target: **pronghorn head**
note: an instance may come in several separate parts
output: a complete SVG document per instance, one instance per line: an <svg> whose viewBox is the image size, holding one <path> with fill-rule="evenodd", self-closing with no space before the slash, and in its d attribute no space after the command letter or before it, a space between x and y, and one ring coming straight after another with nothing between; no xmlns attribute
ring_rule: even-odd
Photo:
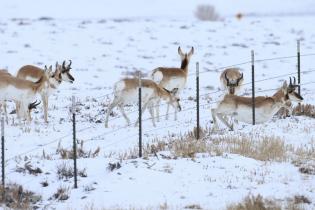
<svg viewBox="0 0 315 210"><path fill-rule="evenodd" d="M74 78L70 73L72 61L70 60L69 59L69 63L70 64L66 65L66 61L64 61L61 67L61 74L62 80L68 82L73 83L75 79Z"/></svg>
<svg viewBox="0 0 315 210"><path fill-rule="evenodd" d="M181 111L180 100L177 93L178 93L178 88L174 88L172 91L166 90L168 89L163 88L168 94L169 92L169 101L168 103L172 106L179 111Z"/></svg>
<svg viewBox="0 0 315 210"><path fill-rule="evenodd" d="M235 89L238 88L243 81L243 73L239 73L241 72L237 69L226 69L230 71L225 71L224 76L224 77L226 81L226 85L228 89L230 94L235 94Z"/></svg>
<svg viewBox="0 0 315 210"><path fill-rule="evenodd" d="M49 85L52 85L58 83L60 84L61 82L61 78L56 69L55 72L53 72L52 67L51 65L48 69L46 65L45 64L45 68L44 70L45 74L48 79Z"/></svg>
<svg viewBox="0 0 315 210"><path fill-rule="evenodd" d="M286 99L293 101L299 102L303 101L303 97L297 92L296 93L296 88L299 87L299 84L296 84L296 79L297 78L293 77L293 84L290 76L290 82L288 86L286 80L283 85L282 89L286 97Z"/></svg>
<svg viewBox="0 0 315 210"><path fill-rule="evenodd" d="M194 47L192 47L189 53L183 53L180 47L178 47L178 54L180 55L182 64L181 65L181 69L185 69L187 67L191 57L193 55L194 51Z"/></svg>

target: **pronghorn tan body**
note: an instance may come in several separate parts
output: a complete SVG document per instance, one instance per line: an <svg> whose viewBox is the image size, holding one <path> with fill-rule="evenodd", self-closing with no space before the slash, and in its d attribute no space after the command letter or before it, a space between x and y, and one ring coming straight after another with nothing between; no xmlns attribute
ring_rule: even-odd
<svg viewBox="0 0 315 210"><path fill-rule="evenodd" d="M29 122L30 120L29 116L25 114L28 113L30 109L29 108L30 104L34 101L35 95L43 89L47 79L47 75L42 76L36 83L27 80L21 79L8 75L4 76L0 76L0 101L9 100L16 101L14 102L19 102L21 106L18 112L18 115L27 118Z"/></svg>
<svg viewBox="0 0 315 210"><path fill-rule="evenodd" d="M65 62L63 62L62 66L57 63L56 64L56 68L54 73L50 73L48 82L46 87L41 90L40 94L43 102L44 108L44 118L45 122L48 122L48 100L49 96L53 94L57 89L63 80L72 83L73 83L74 79L70 73L69 72L71 68L71 60L69 66L65 66ZM17 74L18 79L19 78L24 79L31 81L36 81L44 75L47 70L47 68L45 65L45 70L35 66L31 65L27 65L20 68ZM51 65L48 71L50 72L52 71L52 67Z"/></svg>
<svg viewBox="0 0 315 210"><path fill-rule="evenodd" d="M255 98L255 121L257 124L266 122L272 118L275 113L279 111L283 107L292 110L291 107L287 107L286 102L291 101L302 101L303 99L299 94L295 92L296 85L290 84L288 87L286 80L281 87L273 96L269 97L264 97L260 96ZM252 123L252 98L233 95L228 93L224 98L219 104L217 108L211 110L214 123L213 131L218 128L216 117L217 117L228 127L233 131L233 124L229 124L223 116L233 116L236 120L247 123Z"/></svg>
<svg viewBox="0 0 315 210"><path fill-rule="evenodd" d="M7 125L8 123L7 108L6 101L4 100L5 101L0 101L0 107L3 106L5 118ZM13 76L5 69L0 69L0 77L3 76Z"/></svg>
<svg viewBox="0 0 315 210"><path fill-rule="evenodd" d="M238 93L243 82L244 81L243 77L243 73L240 72L240 69L236 68L228 68L223 71L220 76L220 79L222 87L230 94L234 94Z"/></svg>
<svg viewBox="0 0 315 210"><path fill-rule="evenodd" d="M172 90L174 91L169 91L163 88L151 80L143 79L141 80L142 86L141 85L142 95L142 103L143 105L142 110L143 113L147 107L149 107L149 111L151 115L153 124L155 127L154 110L154 105L158 103L161 100L165 100L168 104L172 105L175 109L180 111L181 109L178 98L176 97L177 89ZM114 100L110 105L108 109L105 121L105 127L108 127L108 119L111 112L114 107L118 106L119 109L129 125L130 125L130 121L126 114L124 110L124 105L133 104L138 102L138 97L139 79L123 79L119 81L114 85ZM137 120L136 124L139 122Z"/></svg>
<svg viewBox="0 0 315 210"><path fill-rule="evenodd" d="M188 68L190 59L194 52L194 48L192 47L189 53L184 54L179 46L178 51L179 56L180 54L181 60L181 67L179 68L175 68L159 67L153 70L152 75L152 79L159 84L159 85L168 90L171 91L176 88L178 89L178 94L183 90L186 84L188 75ZM169 106L168 104L167 109L166 119L168 119ZM175 109L175 121L177 118L177 112ZM157 106L157 110L159 106L159 104L158 103ZM157 116L158 118L158 122L159 120L159 116Z"/></svg>

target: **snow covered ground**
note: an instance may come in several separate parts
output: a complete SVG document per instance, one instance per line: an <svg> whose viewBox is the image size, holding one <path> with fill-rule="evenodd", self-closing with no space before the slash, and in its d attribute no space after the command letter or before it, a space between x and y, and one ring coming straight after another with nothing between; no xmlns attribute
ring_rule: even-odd
<svg viewBox="0 0 315 210"><path fill-rule="evenodd" d="M118 110L114 109L114 117L110 117L109 128L104 128L104 118L108 106L113 97L112 90L113 84L121 78L130 76L130 72L139 71L148 74L158 66L180 67L180 61L176 50L180 45L185 53L194 45L195 52L191 59L187 86L181 95L182 112L178 113L178 120L174 122L172 114L167 122L162 116L156 128L152 126L148 113L144 113L143 132L144 143L177 137L193 130L195 126L195 63L200 62L201 127L206 128L212 127L210 110L222 96L223 92L219 90L219 77L222 67L243 63L237 66L243 70L246 85L241 89L244 94L250 94L250 51L254 49L257 60L290 56L294 57L256 62L256 85L257 95L272 95L283 82L296 72L296 40L301 39L301 55L315 54L314 2L293 0L286 4L281 1L241 1L232 5L229 1L210 1L225 20L214 22L202 22L193 17L196 6L206 1L174 1L170 4L166 1L93 1L37 1L2 0L0 4L2 11L0 15L0 68L7 68L13 75L24 64L53 65L57 61L72 60L74 84L63 83L58 92L51 97L49 103L49 124L44 123L41 107L33 116L34 120L30 126L16 125L16 116L11 116L5 132L6 142L6 183L16 183L43 196L43 200L38 205L43 209L80 209L93 204L95 208L158 208L165 203L171 209L180 209L195 204L204 209L225 209L227 205L240 201L249 194L255 195L260 194L267 198L284 201L297 195L304 195L313 203L303 206L307 209L315 209L315 175L301 173L291 160L277 162L273 161L262 161L236 154L199 154L194 158L164 159L166 151L159 153L157 158L122 160L120 169L110 172L107 164L119 161L121 156L137 147L138 128L127 125ZM285 145L293 148L314 151L314 119L301 116L284 119L273 119L265 124L253 126L240 123L234 132L229 132L221 125L222 131L215 136L238 136L247 135L253 138L277 137L283 140ZM87 177L79 177L77 189L73 189L73 179L57 179L57 168L64 163L71 165L72 160L62 160L58 152L61 147L70 150L72 146L72 127L69 109L72 95L77 96L77 139L84 142L84 149L94 151L99 147L101 152L94 158L79 158L78 169L86 169ZM301 89L305 104L315 104L315 69L314 56L301 56L302 84ZM23 167L29 160L32 165L42 169L43 173L36 176L15 171L19 167ZM64 202L50 199L60 186L69 188L70 198ZM133 123L137 117L137 106L125 107ZM234 16L239 12L249 15L238 21ZM166 106L162 103L161 114L165 114ZM47 181L49 185L45 188L40 184ZM9 110L13 109L13 104L9 104Z"/></svg>

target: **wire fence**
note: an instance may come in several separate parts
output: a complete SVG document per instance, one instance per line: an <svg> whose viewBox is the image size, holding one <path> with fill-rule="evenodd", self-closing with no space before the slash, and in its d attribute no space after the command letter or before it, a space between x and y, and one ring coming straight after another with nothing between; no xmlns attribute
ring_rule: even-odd
<svg viewBox="0 0 315 210"><path fill-rule="evenodd" d="M58 144L63 140L70 138L73 133L69 133L54 139L44 144L38 145L32 148L14 155L6 159L6 166L11 161L19 157L24 156L39 150L43 149L48 146L54 144L58 142ZM96 135L83 140L86 142L91 142L102 141L106 140L106 136L110 136L113 134L117 134L127 128L128 128L128 124ZM166 125L161 127L157 127L149 130L145 130L146 133L150 133L163 130L170 128L189 124L189 122L175 122L170 125ZM240 63L221 67L210 70L203 71L199 72L201 74L208 73L212 71L219 72L223 72L226 68L236 67L249 64L253 61L246 61ZM286 77L296 75L298 72L289 72L289 73L273 76L261 79L255 80L255 83L258 83ZM103 145L104 148L109 147L118 144L132 138L136 137L140 134L136 133L137 134L127 135L121 138L116 138L114 142ZM255 62L265 62L275 60L281 60L286 59L297 58L297 56L284 56L282 57L269 58L263 59L255 60ZM207 107L211 106L220 102L222 100L218 99L214 100L204 99L203 103L199 104L200 107ZM212 96L220 94L224 94L227 90L221 89L205 93L200 95L200 97ZM85 131L93 131L97 126L92 125L76 130L77 134L81 133ZM191 112L196 110L196 105L192 105L182 110L178 113L184 113ZM280 88L270 88L256 91L258 93L260 93L278 90ZM113 93L109 93L97 97L93 97L93 99L102 99L113 95ZM315 81L309 81L299 84L302 86L310 85L311 84L315 84ZM310 69L312 70L301 71L301 74L305 74L315 72L315 69ZM111 122L118 119L122 119L122 116L117 116L110 119L109 122ZM315 56L315 53L310 53L302 55L300 57ZM194 98L189 97L180 101L190 101L194 102ZM210 117L210 112L199 119L203 120ZM142 119L142 122L146 122L153 119L150 117ZM126 113L129 115L137 112L137 110L133 110ZM240 85L240 86L244 86L252 84L252 82L248 82ZM16 171L15 171L5 173L7 177ZM156 104L155 106L161 106L169 105L166 103L164 104ZM173 115L176 113L173 111L168 114L169 115ZM160 118L168 116L164 114L159 116ZM196 73L192 73L187 76L197 75Z"/></svg>
<svg viewBox="0 0 315 210"><path fill-rule="evenodd" d="M49 145L53 144L69 137L73 134L70 133L55 139L47 143L40 145L28 150L13 156L7 159L7 161L13 160L15 158L21 156L26 155L32 152L43 148ZM255 80L255 84L256 83L262 82L294 75L297 73L295 72L290 72L290 73L269 77L263 79ZM222 73L226 68L236 67L247 64L251 64L251 61L247 61L221 67L211 70L216 72L222 69ZM285 56L255 60L255 62L261 62L286 59L297 58L296 54L295 56ZM105 132L94 137L97 138L104 136L109 135L127 128L127 125L113 130ZM201 95L199 96L202 97L219 93L223 93L227 90L221 89L223 90L218 90L209 92ZM113 92L99 96L93 97L95 99L101 99L106 97L113 96ZM204 106L215 104L220 102L220 100L214 100L216 101L207 102L199 105ZM78 133L94 128L94 126L89 126L84 128L77 130L77 134ZM191 111L195 109L195 105L182 110L181 112ZM272 89L259 90L255 92L259 92L258 93L271 91L279 88L270 88ZM108 120L110 122L122 118L122 116L117 116ZM301 57L315 56L315 53L305 54L301 55ZM302 74L308 73L315 72L315 68L314 70L301 71ZM195 99L190 98L186 98L180 101L192 101ZM137 109L126 113L128 115L133 113L137 113ZM244 86L252 84L252 82L247 82L249 83L244 83L239 86ZM144 122L151 120L151 117L143 119L143 123ZM304 86L305 85L312 84L315 82L307 82L309 83L299 84ZM207 70L208 71L201 71L200 74L204 73L208 73L211 71ZM161 107L168 105L167 103L158 105ZM166 114L162 115L159 117L165 117L168 115ZM188 75L190 76L197 75L193 73ZM175 112L170 112L169 115L175 114ZM94 138L89 138L92 139Z"/></svg>

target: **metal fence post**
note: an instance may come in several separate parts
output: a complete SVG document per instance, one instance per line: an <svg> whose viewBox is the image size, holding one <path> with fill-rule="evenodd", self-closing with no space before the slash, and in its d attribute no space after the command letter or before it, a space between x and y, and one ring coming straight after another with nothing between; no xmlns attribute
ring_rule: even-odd
<svg viewBox="0 0 315 210"><path fill-rule="evenodd" d="M197 122L196 133L196 137L197 141L199 139L200 129L200 120L199 113L200 115L199 110L199 62L197 62L196 65L196 108L197 112L196 114L197 120L196 118Z"/></svg>
<svg viewBox="0 0 315 210"><path fill-rule="evenodd" d="M252 78L252 124L255 125L255 73L254 58L254 52L252 49L251 54L251 62Z"/></svg>
<svg viewBox="0 0 315 210"><path fill-rule="evenodd" d="M297 69L298 73L297 71L298 77L298 83L300 86L301 81L300 70L301 70L300 61L300 40L297 40ZM301 90L299 85L298 88L298 93L301 94Z"/></svg>
<svg viewBox="0 0 315 210"><path fill-rule="evenodd" d="M73 152L74 168L74 188L77 188L77 151L76 134L76 113L75 96L72 96L72 113L73 129Z"/></svg>
<svg viewBox="0 0 315 210"><path fill-rule="evenodd" d="M141 73L139 70L139 89L138 87L139 94L138 92L139 96L139 100L138 104L139 112L139 157L142 157L142 103L141 96L142 98L141 85L142 87L141 80Z"/></svg>
<svg viewBox="0 0 315 210"><path fill-rule="evenodd" d="M4 202L5 200L5 150L4 139L5 141L4 136L4 119L2 116L1 121L1 151L2 157L1 155L2 171L2 182L3 192L2 194Z"/></svg>

